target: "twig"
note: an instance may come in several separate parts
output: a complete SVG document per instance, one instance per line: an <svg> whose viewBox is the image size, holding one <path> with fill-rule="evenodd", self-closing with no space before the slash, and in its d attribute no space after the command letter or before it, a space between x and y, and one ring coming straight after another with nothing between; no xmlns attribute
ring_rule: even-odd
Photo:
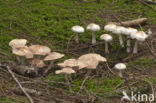
<svg viewBox="0 0 156 103"><path fill-rule="evenodd" d="M31 102L29 103L34 103L33 100L28 93L24 90L22 86L18 80L15 76L13 72L12 71L9 66L7 66L0 64L0 67L6 68L11 75L14 80L18 85L23 92L29 100Z"/></svg>
<svg viewBox="0 0 156 103"><path fill-rule="evenodd" d="M142 0L145 2L149 4L156 4L156 1L146 0Z"/></svg>
<svg viewBox="0 0 156 103"><path fill-rule="evenodd" d="M86 80L90 77L88 75L83 81L79 90L78 93L80 93L83 88L84 85Z"/></svg>
<svg viewBox="0 0 156 103"><path fill-rule="evenodd" d="M156 9L150 6L149 4L142 0L135 0L138 1L143 4L152 9L155 11L156 11Z"/></svg>
<svg viewBox="0 0 156 103"><path fill-rule="evenodd" d="M112 74L116 76L116 75L110 68L107 62L106 65L108 69Z"/></svg>

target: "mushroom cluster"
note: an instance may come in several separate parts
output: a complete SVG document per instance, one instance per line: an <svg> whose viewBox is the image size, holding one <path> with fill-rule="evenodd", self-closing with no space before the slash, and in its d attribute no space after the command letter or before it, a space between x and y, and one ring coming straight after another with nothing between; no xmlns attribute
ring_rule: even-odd
<svg viewBox="0 0 156 103"><path fill-rule="evenodd" d="M134 28L128 27L127 28L122 26L117 26L116 24L112 23L108 23L108 24L104 26L104 30L111 32L115 34L118 34L119 36L119 41L121 46L124 47L124 43L123 40L122 35L125 35L127 39L127 53L130 53L131 51L131 46L130 39L136 39L136 40L133 50L133 54L137 53L138 51L138 41L142 41L140 42L146 41L144 40L148 38L148 36L145 32L141 31L138 31L138 30ZM149 33L150 34L151 34L150 30ZM100 38L102 39L102 35ZM106 47L107 49L107 44Z"/></svg>
<svg viewBox="0 0 156 103"><path fill-rule="evenodd" d="M9 46L13 47L12 48L12 53L16 55L17 59L17 61L18 61L16 65L29 66L30 66L31 69L33 67L35 72L36 72L37 76L38 75L38 71L40 71L40 68L44 68L46 66L45 62L48 61L50 61L50 66L53 65L54 60L56 60L63 57L64 55L65 54L61 54L56 52L51 52L51 49L49 47L41 45L33 45L29 46L25 44L27 44L27 40L25 39L14 39L9 42Z"/></svg>

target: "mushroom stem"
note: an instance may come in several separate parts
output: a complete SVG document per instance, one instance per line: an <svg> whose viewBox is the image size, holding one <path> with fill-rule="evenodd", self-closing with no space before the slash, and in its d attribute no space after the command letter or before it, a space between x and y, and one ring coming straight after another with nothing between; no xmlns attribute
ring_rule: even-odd
<svg viewBox="0 0 156 103"><path fill-rule="evenodd" d="M46 76L46 75L54 65L54 61L51 61L49 65L45 71L44 71L43 75Z"/></svg>
<svg viewBox="0 0 156 103"><path fill-rule="evenodd" d="M79 35L80 34L76 33L75 40L76 43L79 43Z"/></svg>
<svg viewBox="0 0 156 103"><path fill-rule="evenodd" d="M130 53L131 50L130 45L131 47L130 42L130 38L131 37L127 36L127 40L128 38L127 43L127 53Z"/></svg>
<svg viewBox="0 0 156 103"><path fill-rule="evenodd" d="M124 47L122 36L123 35L119 34L119 41L121 46Z"/></svg>
<svg viewBox="0 0 156 103"><path fill-rule="evenodd" d="M69 87L69 88L70 93L72 90L68 76L68 74L65 74L65 78L66 82Z"/></svg>
<svg viewBox="0 0 156 103"><path fill-rule="evenodd" d="M105 53L108 54L109 54L108 46L108 42L105 41Z"/></svg>
<svg viewBox="0 0 156 103"><path fill-rule="evenodd" d="M122 72L123 71L119 70L118 75L122 78L123 77Z"/></svg>
<svg viewBox="0 0 156 103"><path fill-rule="evenodd" d="M96 41L95 34L96 33L92 32L92 44L96 44Z"/></svg>
<svg viewBox="0 0 156 103"><path fill-rule="evenodd" d="M133 54L134 54L138 53L138 41L136 40L133 50Z"/></svg>

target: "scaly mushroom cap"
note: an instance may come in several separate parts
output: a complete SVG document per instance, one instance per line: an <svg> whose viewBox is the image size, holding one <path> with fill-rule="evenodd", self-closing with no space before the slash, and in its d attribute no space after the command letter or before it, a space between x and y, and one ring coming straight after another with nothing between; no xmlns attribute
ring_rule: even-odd
<svg viewBox="0 0 156 103"><path fill-rule="evenodd" d="M114 31L114 30L116 27L117 26L113 23L108 23L108 24L104 26L104 30L109 31Z"/></svg>
<svg viewBox="0 0 156 103"><path fill-rule="evenodd" d="M99 31L100 30L100 26L98 24L92 23L87 26L87 30L94 31Z"/></svg>
<svg viewBox="0 0 156 103"><path fill-rule="evenodd" d="M71 68L62 68L64 69L55 71L56 74L70 74L77 73Z"/></svg>
<svg viewBox="0 0 156 103"><path fill-rule="evenodd" d="M58 66L63 67L78 67L78 69L81 69L86 67L87 66L83 63L75 59L69 59L65 60L63 63L59 63Z"/></svg>
<svg viewBox="0 0 156 103"><path fill-rule="evenodd" d="M84 32L84 28L78 25L74 26L73 26L71 30L74 32L79 33L83 33Z"/></svg>
<svg viewBox="0 0 156 103"><path fill-rule="evenodd" d="M17 48L13 48L13 51L12 49L13 54L20 56L25 56L27 58L33 58L33 54L27 46L23 47Z"/></svg>
<svg viewBox="0 0 156 103"><path fill-rule="evenodd" d="M131 38L137 39L139 41L145 41L146 37L147 39L148 37L147 33L146 35L145 32L141 31L137 31L139 32L133 33L131 34Z"/></svg>
<svg viewBox="0 0 156 103"><path fill-rule="evenodd" d="M98 67L99 62L106 62L106 58L105 58L98 54L93 53L87 54L86 54L79 57L78 60L79 61L85 64L86 65L88 66L85 68L92 69L96 69L97 65Z"/></svg>
<svg viewBox="0 0 156 103"><path fill-rule="evenodd" d="M112 36L108 34L104 34L100 36L101 41L102 40L106 40L104 41L108 42L112 41Z"/></svg>
<svg viewBox="0 0 156 103"><path fill-rule="evenodd" d="M9 46L13 47L11 48L16 48L25 47L25 46L27 42L27 40L25 39L14 39L9 42Z"/></svg>
<svg viewBox="0 0 156 103"><path fill-rule="evenodd" d="M128 28L127 27L125 31L123 31L123 34L128 35L130 35L135 33L139 30L129 27Z"/></svg>
<svg viewBox="0 0 156 103"><path fill-rule="evenodd" d="M119 70L122 70L126 69L126 65L123 63L119 63L115 65L115 68Z"/></svg>
<svg viewBox="0 0 156 103"><path fill-rule="evenodd" d="M116 27L112 32L116 34L122 34L123 32L124 30L125 32L125 28L121 26L116 26Z"/></svg>
<svg viewBox="0 0 156 103"><path fill-rule="evenodd" d="M59 59L63 57L64 55L65 54L61 54L56 52L52 52L44 58L44 61L47 61Z"/></svg>
<svg viewBox="0 0 156 103"><path fill-rule="evenodd" d="M29 48L31 52L35 55L46 55L50 53L51 53L51 51L49 47L40 45L31 45Z"/></svg>
<svg viewBox="0 0 156 103"><path fill-rule="evenodd" d="M33 66L35 66L39 68L42 68L46 66L44 62L42 61L44 60L36 59L32 59L34 60L30 60L29 63Z"/></svg>

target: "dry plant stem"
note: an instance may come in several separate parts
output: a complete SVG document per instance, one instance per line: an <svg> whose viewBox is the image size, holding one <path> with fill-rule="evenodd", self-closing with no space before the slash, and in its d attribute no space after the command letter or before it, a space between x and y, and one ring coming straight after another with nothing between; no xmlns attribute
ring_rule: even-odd
<svg viewBox="0 0 156 103"><path fill-rule="evenodd" d="M119 34L119 38L120 46L124 47L122 36L123 35Z"/></svg>
<svg viewBox="0 0 156 103"><path fill-rule="evenodd" d="M18 80L15 76L13 72L12 71L9 66L4 66L8 71L11 75L14 80L18 85L20 89L21 89L28 99L29 99L30 103L34 103L32 98L30 96L24 89ZM2 66L1 63L0 66Z"/></svg>
<svg viewBox="0 0 156 103"><path fill-rule="evenodd" d="M95 32L92 32L92 44L96 44Z"/></svg>
<svg viewBox="0 0 156 103"><path fill-rule="evenodd" d="M105 53L108 54L109 54L108 46L108 42L105 41Z"/></svg>
<svg viewBox="0 0 156 103"><path fill-rule="evenodd" d="M130 53L131 49L131 48L130 45L131 47L130 40L130 36L127 36L127 53Z"/></svg>
<svg viewBox="0 0 156 103"><path fill-rule="evenodd" d="M79 43L79 35L80 34L76 33L75 40L76 43Z"/></svg>
<svg viewBox="0 0 156 103"><path fill-rule="evenodd" d="M108 69L112 74L116 76L116 75L111 69L108 64L108 62L106 62L106 65Z"/></svg>
<svg viewBox="0 0 156 103"><path fill-rule="evenodd" d="M68 76L68 74L65 74L65 79L69 87L69 91L72 92L72 90Z"/></svg>
<svg viewBox="0 0 156 103"><path fill-rule="evenodd" d="M138 41L136 40L133 50L133 54L137 54L138 52Z"/></svg>

